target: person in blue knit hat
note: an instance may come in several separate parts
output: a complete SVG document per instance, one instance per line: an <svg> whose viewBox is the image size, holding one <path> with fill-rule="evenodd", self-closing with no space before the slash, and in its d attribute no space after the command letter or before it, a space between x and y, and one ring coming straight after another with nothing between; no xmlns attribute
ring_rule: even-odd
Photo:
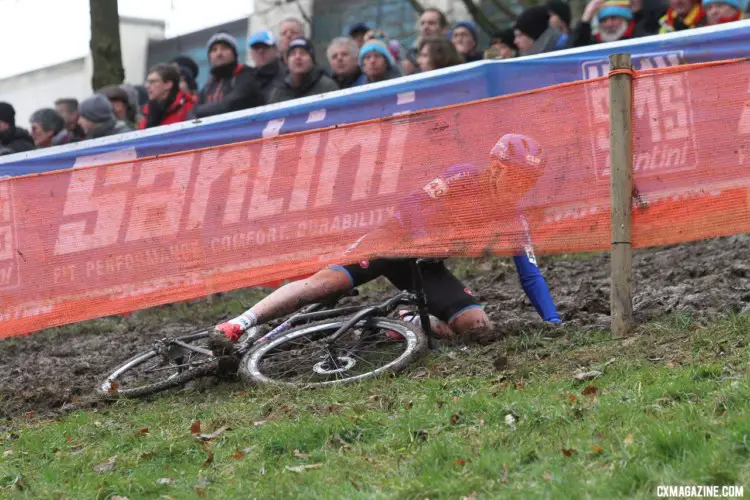
<svg viewBox="0 0 750 500"><path fill-rule="evenodd" d="M706 10L708 21L708 25L714 25L737 21L746 18L741 11L739 0L704 0L703 5Z"/></svg>
<svg viewBox="0 0 750 500"><path fill-rule="evenodd" d="M371 39L360 48L359 59L359 64L363 71L367 76L368 83L383 81L402 76L400 69L392 55L387 45L382 41L378 39Z"/></svg>
<svg viewBox="0 0 750 500"><path fill-rule="evenodd" d="M450 39L457 51L463 58L465 62L470 62L477 61L482 59L482 55L478 48L478 34L477 27L472 21L462 21L455 24L450 34Z"/></svg>

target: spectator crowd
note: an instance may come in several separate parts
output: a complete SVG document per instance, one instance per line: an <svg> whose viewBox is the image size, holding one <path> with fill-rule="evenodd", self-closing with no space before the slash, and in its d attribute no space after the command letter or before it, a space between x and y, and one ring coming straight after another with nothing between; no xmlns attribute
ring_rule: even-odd
<svg viewBox="0 0 750 500"><path fill-rule="evenodd" d="M216 33L206 43L211 75L203 89L197 89L198 65L190 57L182 56L150 68L144 86L124 84L104 87L80 103L74 98L59 98L52 107L39 109L31 115L28 131L17 123L14 108L10 103L0 102L0 155L43 148L216 115L392 79L404 75L430 71L484 59L504 59L644 36L668 33L744 19L738 0L590 0L578 22L572 23L570 6L562 0L549 0L547 4L526 8L516 19L511 28L492 34L489 47L484 50L480 47L478 28L474 22L462 19L451 26L444 12L434 8L425 9L419 18L415 46L406 48L382 31L365 23L356 24L343 36L333 39L327 47L327 68L317 60L313 45L305 35L305 23L295 18L284 19L277 28L278 38L269 30L258 31L249 38L249 62L239 61L237 40L227 33Z"/></svg>

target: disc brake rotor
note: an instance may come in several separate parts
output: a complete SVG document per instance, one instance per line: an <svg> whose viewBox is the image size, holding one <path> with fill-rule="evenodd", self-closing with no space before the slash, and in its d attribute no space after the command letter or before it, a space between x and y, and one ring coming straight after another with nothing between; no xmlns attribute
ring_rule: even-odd
<svg viewBox="0 0 750 500"><path fill-rule="evenodd" d="M349 370L355 366L356 362L351 356L338 356L335 358L337 366L333 367L330 366L330 359L327 359L318 363L313 366L313 371L319 374L326 375L331 374L342 373Z"/></svg>

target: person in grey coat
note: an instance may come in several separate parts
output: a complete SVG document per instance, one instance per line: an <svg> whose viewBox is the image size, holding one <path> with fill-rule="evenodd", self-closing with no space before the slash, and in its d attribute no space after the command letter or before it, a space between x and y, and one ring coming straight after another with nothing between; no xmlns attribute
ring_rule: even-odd
<svg viewBox="0 0 750 500"><path fill-rule="evenodd" d="M80 104L79 109L80 116L79 123L86 135L86 139L93 139L128 132L133 130L124 122L116 119L115 115L109 100L103 94L96 94L86 99Z"/></svg>
<svg viewBox="0 0 750 500"><path fill-rule="evenodd" d="M327 75L316 64L313 46L309 40L302 38L291 41L287 51L288 74L282 82L274 87L270 93L269 103L276 103L323 93L339 90L339 87L334 80Z"/></svg>

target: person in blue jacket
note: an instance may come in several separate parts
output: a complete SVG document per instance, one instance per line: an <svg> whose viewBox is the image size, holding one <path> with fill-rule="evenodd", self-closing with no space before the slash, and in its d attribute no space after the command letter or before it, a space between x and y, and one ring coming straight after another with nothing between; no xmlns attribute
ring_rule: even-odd
<svg viewBox="0 0 750 500"><path fill-rule="evenodd" d="M455 165L422 188L411 193L400 203L394 218L360 238L344 251L343 258L356 251L360 255L377 255L387 241L410 241L417 247L423 237L427 240L438 231L453 231L459 242L462 237L460 227L473 229L472 234L486 234L493 240L503 236L520 243L518 254L513 258L523 289L539 315L549 323L561 323L546 282L537 267L526 221L516 209L509 220L497 221L504 206L532 188L543 172L546 162L544 150L533 138L517 134L507 134L500 139L491 151L489 167L478 169L469 164ZM383 276L399 289L409 289L412 283L408 258L376 258L344 266L331 266L308 278L290 283L278 289L236 318L217 325L210 337L210 345L217 353L228 353L233 345L248 329L293 312L307 304L326 301L345 294L353 288ZM468 287L450 272L441 258L434 260L423 269L424 289L434 331L439 335L462 335L471 331L492 330L492 323ZM467 211L450 210L458 204L472 203L472 220L465 220ZM476 224L482 221L490 226L476 232ZM481 242L482 247L491 248L493 242Z"/></svg>

